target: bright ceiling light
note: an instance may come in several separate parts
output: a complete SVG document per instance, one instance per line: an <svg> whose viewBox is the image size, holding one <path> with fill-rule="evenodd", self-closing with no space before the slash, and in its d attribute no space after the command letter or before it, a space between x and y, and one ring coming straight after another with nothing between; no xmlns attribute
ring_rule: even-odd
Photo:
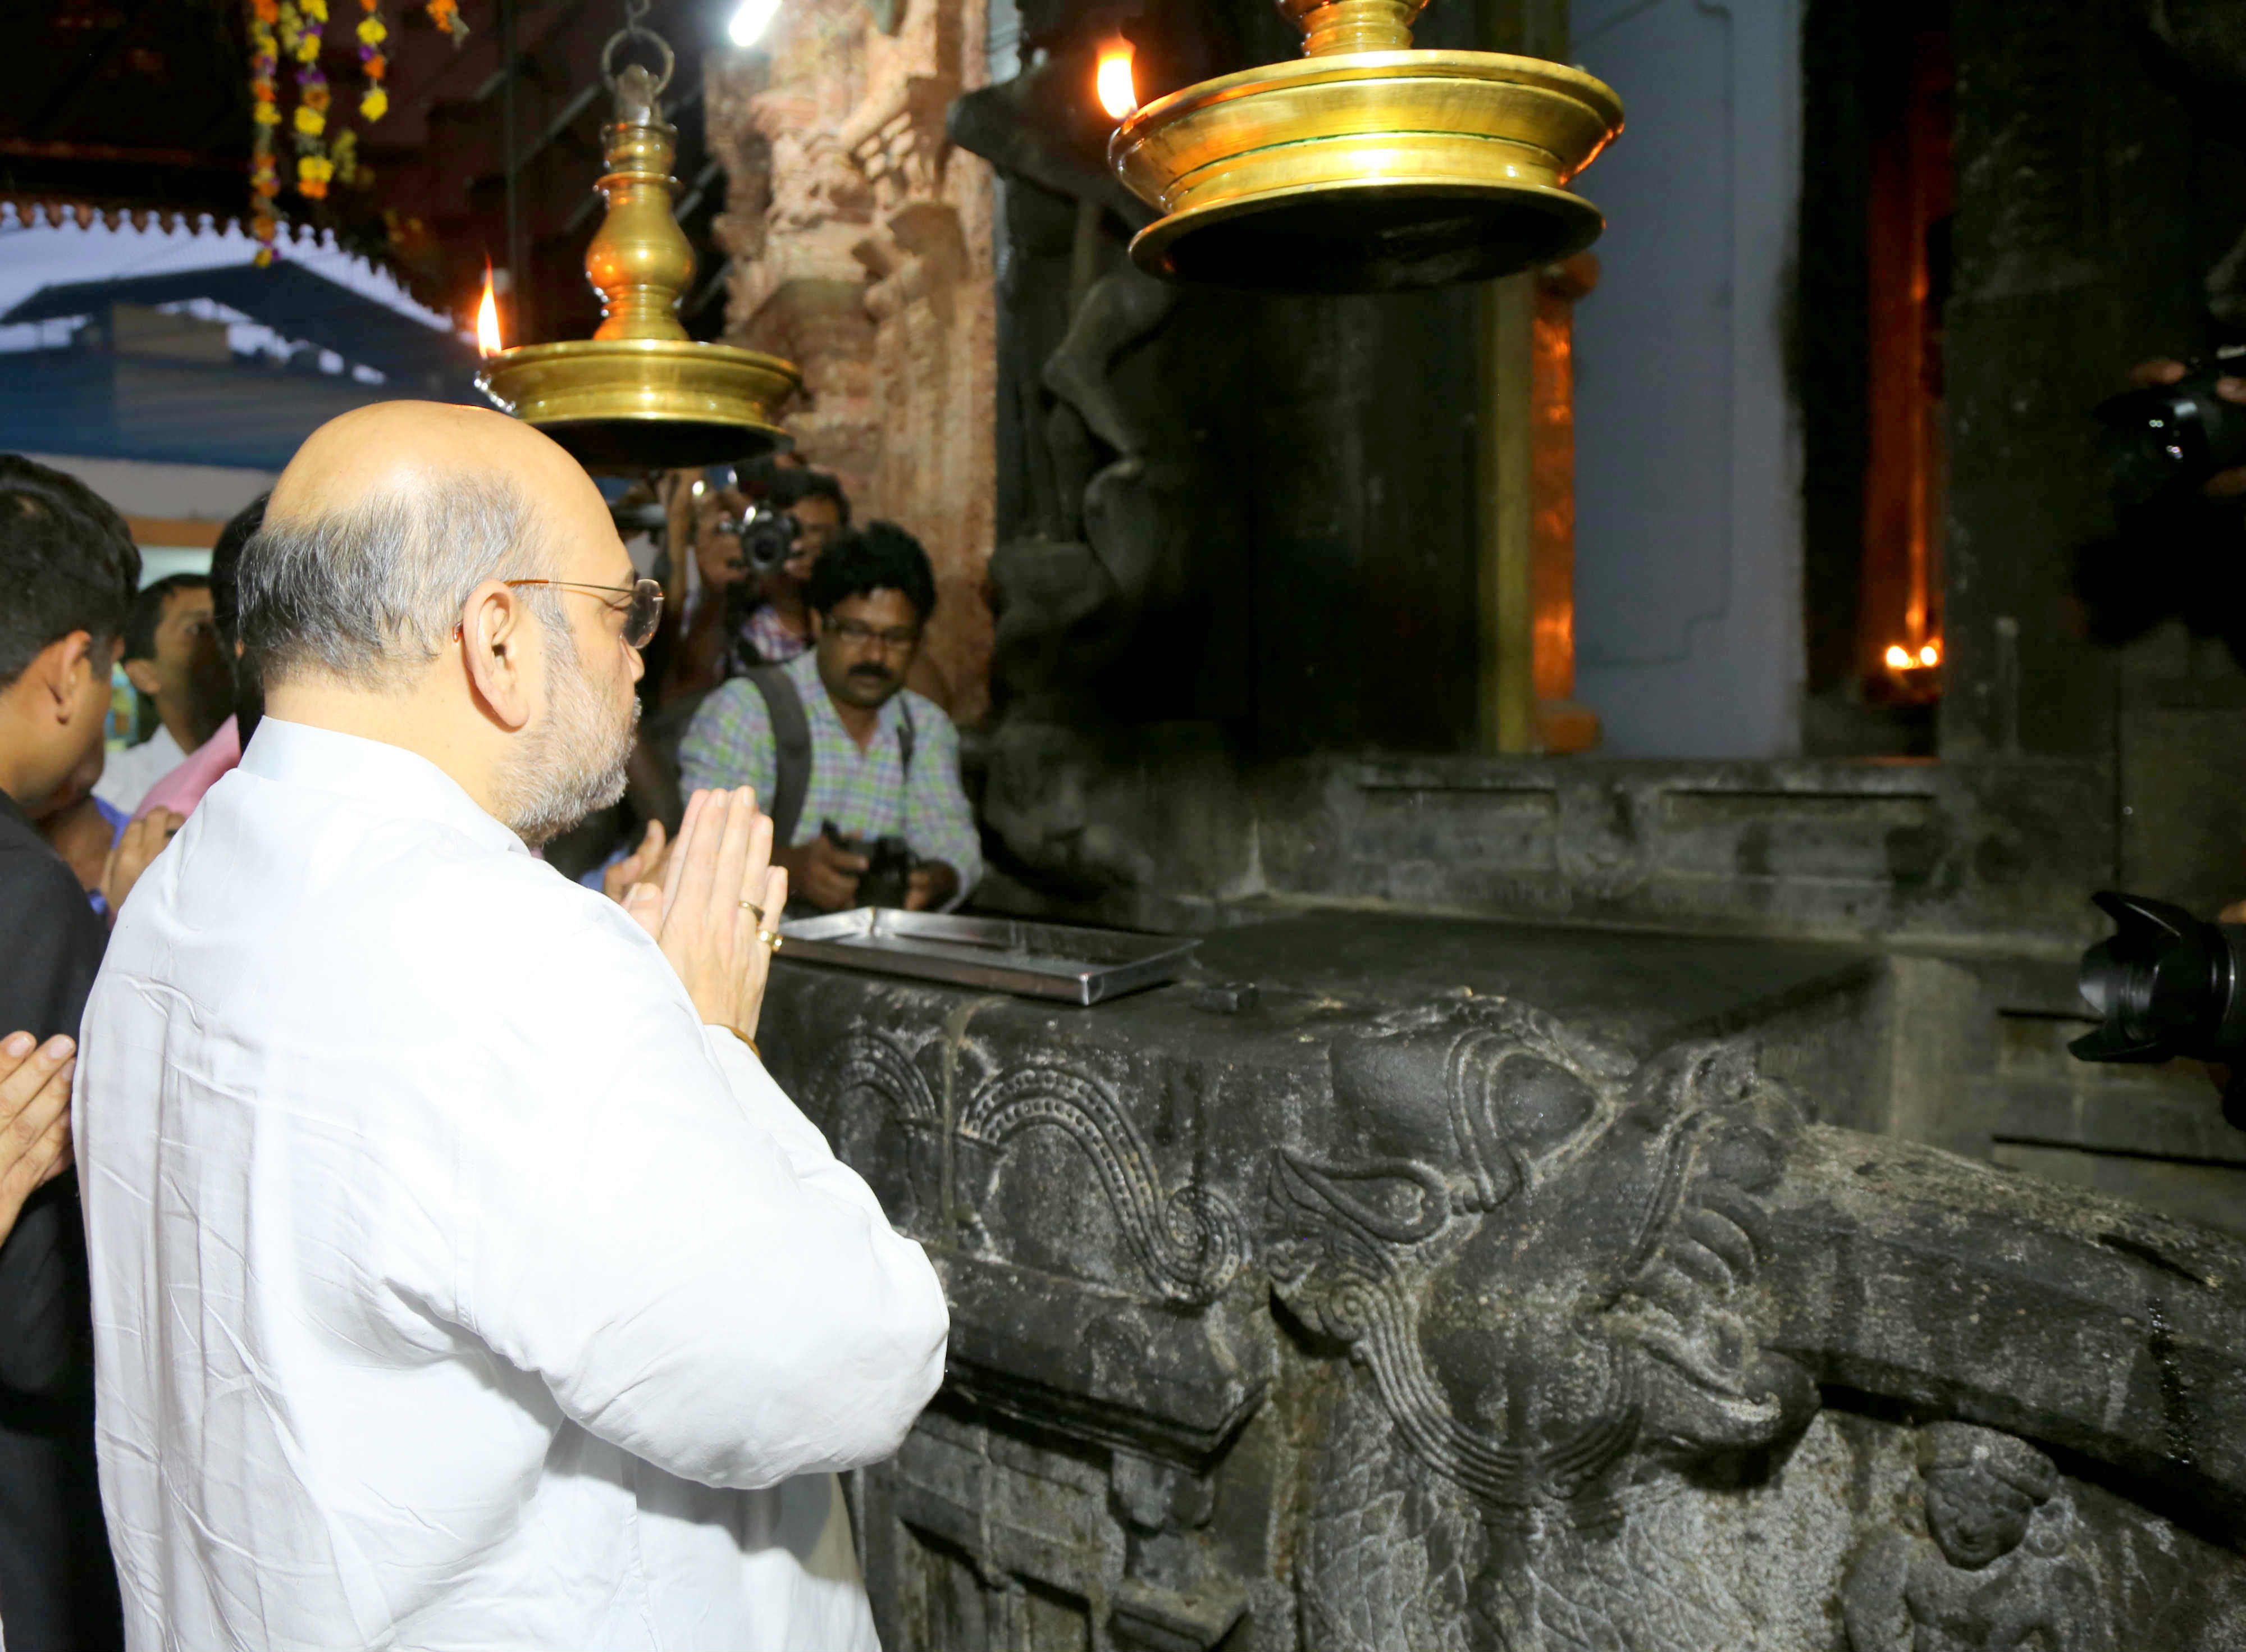
<svg viewBox="0 0 2246 1652"><path fill-rule="evenodd" d="M779 0L741 0L728 23L728 35L735 47L746 48L756 45L778 10Z"/></svg>

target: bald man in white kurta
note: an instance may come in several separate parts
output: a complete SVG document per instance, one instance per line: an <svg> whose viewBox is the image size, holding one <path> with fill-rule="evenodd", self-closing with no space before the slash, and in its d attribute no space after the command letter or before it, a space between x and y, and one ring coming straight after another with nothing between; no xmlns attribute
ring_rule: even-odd
<svg viewBox="0 0 2246 1652"><path fill-rule="evenodd" d="M875 1641L835 1507L832 1472L889 1456L941 1378L947 1317L930 1266L731 1032L704 1026L655 942L617 907L554 873L427 762L395 748L269 718L127 903L86 1016L76 1126L92 1243L102 1478L133 1648L865 1649Z"/></svg>
<svg viewBox="0 0 2246 1652"><path fill-rule="evenodd" d="M871 1652L875 1641L834 1475L891 1454L941 1379L948 1320L934 1269L766 1073L752 1045L785 877L766 866L771 826L740 792L691 799L664 885L636 884L621 906L569 882L524 846L620 792L652 606L582 468L527 426L477 409L384 403L331 420L292 461L241 565L242 634L260 659L269 711L235 770L220 780L126 902L87 1008L73 1114L92 1266L100 1476L133 1652L398 1648Z"/></svg>

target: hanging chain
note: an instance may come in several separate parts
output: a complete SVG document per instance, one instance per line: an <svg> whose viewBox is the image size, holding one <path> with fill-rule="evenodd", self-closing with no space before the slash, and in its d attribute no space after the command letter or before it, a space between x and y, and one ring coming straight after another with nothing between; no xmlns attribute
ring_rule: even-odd
<svg viewBox="0 0 2246 1652"><path fill-rule="evenodd" d="M662 68L654 90L658 97L670 83L675 71L675 57L670 44L643 22L651 8L652 0L623 0L624 25L605 43L602 54L601 64L603 80L613 92L617 84L614 58L618 47L629 42L643 42L661 56Z"/></svg>

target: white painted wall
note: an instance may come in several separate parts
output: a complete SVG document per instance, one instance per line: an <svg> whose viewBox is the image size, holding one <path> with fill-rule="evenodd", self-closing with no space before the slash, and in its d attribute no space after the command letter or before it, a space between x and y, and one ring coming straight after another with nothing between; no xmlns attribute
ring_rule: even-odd
<svg viewBox="0 0 2246 1652"><path fill-rule="evenodd" d="M77 477L124 514L133 516L226 521L276 481L274 472L235 467L147 462L40 453L26 454L27 458Z"/></svg>
<svg viewBox="0 0 2246 1652"><path fill-rule="evenodd" d="M1576 0L1571 31L1578 60L1621 94L1626 130L1576 186L1607 214L1599 289L1576 308L1576 697L1602 715L1605 751L1623 756L1765 757L1797 751L1802 661L1799 434L1785 378L1780 331L1791 275L1800 160L1800 0Z"/></svg>

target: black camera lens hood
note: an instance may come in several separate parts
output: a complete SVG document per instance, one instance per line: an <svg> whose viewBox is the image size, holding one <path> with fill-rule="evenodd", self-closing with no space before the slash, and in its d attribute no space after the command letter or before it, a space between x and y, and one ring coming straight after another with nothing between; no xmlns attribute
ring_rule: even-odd
<svg viewBox="0 0 2246 1652"><path fill-rule="evenodd" d="M2101 1018L2101 1026L2070 1044L2070 1051L2085 1061L2154 1063L2181 1057L2222 1060L2246 1048L2246 927L2209 923L2168 902L2103 891L2093 899L2116 922L2115 935L2085 952L2078 980L2083 996Z"/></svg>

